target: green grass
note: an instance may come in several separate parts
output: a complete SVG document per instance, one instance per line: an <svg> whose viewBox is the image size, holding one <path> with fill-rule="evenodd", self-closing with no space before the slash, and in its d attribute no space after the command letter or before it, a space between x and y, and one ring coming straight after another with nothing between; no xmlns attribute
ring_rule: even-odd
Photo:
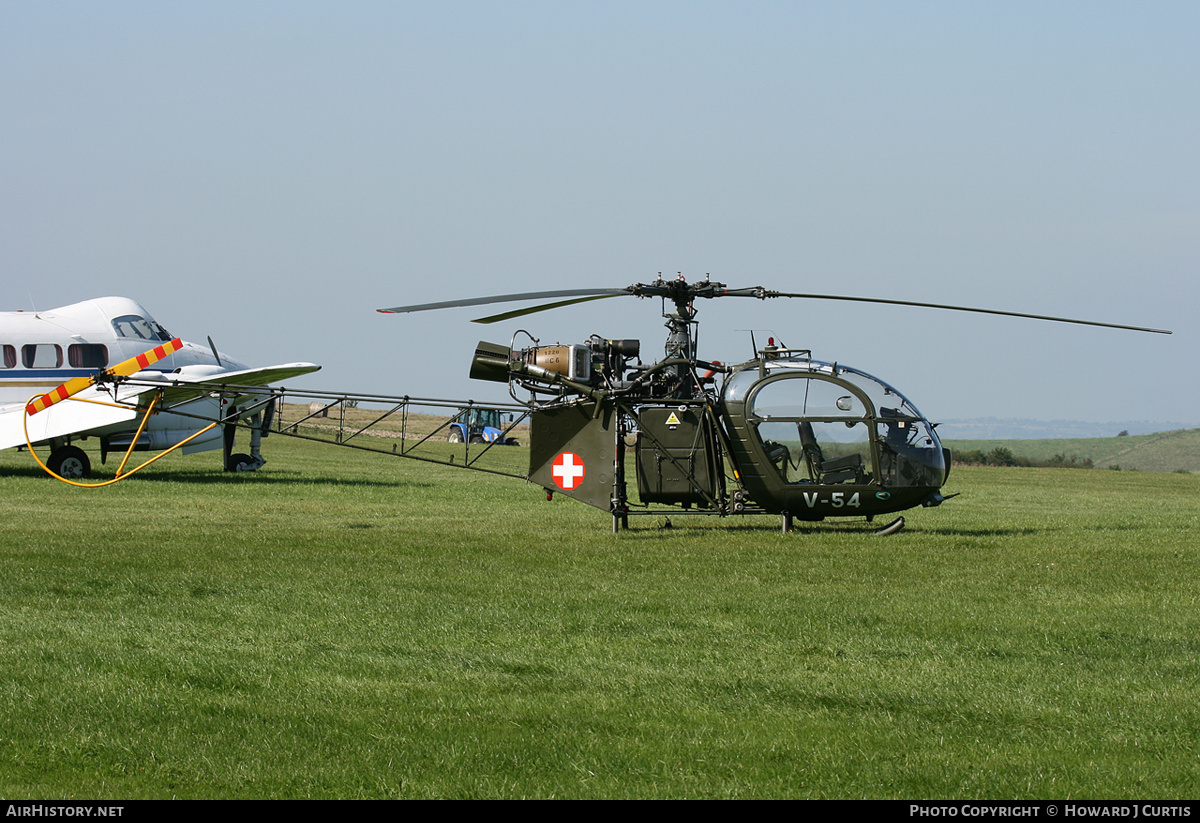
<svg viewBox="0 0 1200 823"><path fill-rule="evenodd" d="M5 798L324 797L562 797L1191 798L1200 789L1200 577L1194 536L1200 526L1200 476L1102 471L955 468L948 491L963 493L938 509L911 511L905 532L877 539L862 522L814 525L781 536L776 518L676 518L670 531L646 517L615 537L606 514L513 480L271 437L266 470L250 477L221 474L213 454L167 459L113 488L83 491L39 476L27 454L0 454L0 491L6 525L0 543L0 796Z"/></svg>

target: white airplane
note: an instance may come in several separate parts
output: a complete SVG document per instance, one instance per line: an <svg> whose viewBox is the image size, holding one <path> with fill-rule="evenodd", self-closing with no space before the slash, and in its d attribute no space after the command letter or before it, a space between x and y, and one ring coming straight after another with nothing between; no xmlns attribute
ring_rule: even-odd
<svg viewBox="0 0 1200 823"><path fill-rule="evenodd" d="M90 475L90 458L71 441L96 437L100 441L102 462L110 451L125 450L136 441L136 450L163 450L183 443L184 454L225 447L225 468L238 471L255 470L265 463L258 448L262 431L268 428L272 406L228 386L262 386L319 370L320 366L301 362L254 369L217 351L210 339L207 347L175 339L139 303L124 297L102 297L47 311L0 311L0 448L49 445L51 452L44 466L61 477L78 478ZM232 455L236 420L251 423L251 454ZM169 410L144 416L144 408L154 397ZM197 435L211 420L224 422ZM129 382L110 379L115 372Z"/></svg>

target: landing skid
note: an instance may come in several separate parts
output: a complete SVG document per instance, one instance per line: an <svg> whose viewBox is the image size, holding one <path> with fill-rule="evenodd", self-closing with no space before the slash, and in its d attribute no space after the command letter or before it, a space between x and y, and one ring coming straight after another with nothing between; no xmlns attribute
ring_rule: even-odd
<svg viewBox="0 0 1200 823"><path fill-rule="evenodd" d="M877 536L885 536L897 533L903 529L905 525L905 521L904 517L899 517L883 528L876 530L873 534ZM782 531L785 535L793 530L794 519L791 514L784 512L781 518Z"/></svg>
<svg viewBox="0 0 1200 823"><path fill-rule="evenodd" d="M899 517L886 526L874 532L875 536L885 536L897 533L903 529L905 525L905 521L904 517Z"/></svg>

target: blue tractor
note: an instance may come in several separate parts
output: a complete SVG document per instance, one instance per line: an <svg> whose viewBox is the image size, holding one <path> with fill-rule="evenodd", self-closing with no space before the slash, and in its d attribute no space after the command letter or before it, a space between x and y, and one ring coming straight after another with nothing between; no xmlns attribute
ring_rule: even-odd
<svg viewBox="0 0 1200 823"><path fill-rule="evenodd" d="M475 407L459 408L458 414L452 419L447 439L453 443L496 443L500 445L517 445L515 438L505 438L500 410Z"/></svg>

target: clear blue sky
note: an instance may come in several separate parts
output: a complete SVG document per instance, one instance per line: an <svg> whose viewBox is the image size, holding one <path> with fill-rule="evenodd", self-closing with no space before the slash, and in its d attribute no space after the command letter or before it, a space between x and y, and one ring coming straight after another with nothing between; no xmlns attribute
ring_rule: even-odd
<svg viewBox="0 0 1200 823"><path fill-rule="evenodd" d="M644 354L662 350L658 301L608 300L489 327L470 324L471 308L416 316L377 315L377 307L525 290L623 286L677 272L743 286L961 304L1171 328L1169 337L923 310L777 301L712 301L701 305L701 356L729 362L750 356L748 329L773 330L782 341L892 381L934 420L980 416L1200 422L1195 321L1200 288L1200 8L1196 2L633 2L0 2L0 309L46 308L105 293L134 297L175 333L199 342L211 334L222 349L254 365L308 359L325 367L303 383L317 388L476 398L503 396L465 377L476 340L504 342L521 327L549 342L580 342L589 335L642 338Z"/></svg>

